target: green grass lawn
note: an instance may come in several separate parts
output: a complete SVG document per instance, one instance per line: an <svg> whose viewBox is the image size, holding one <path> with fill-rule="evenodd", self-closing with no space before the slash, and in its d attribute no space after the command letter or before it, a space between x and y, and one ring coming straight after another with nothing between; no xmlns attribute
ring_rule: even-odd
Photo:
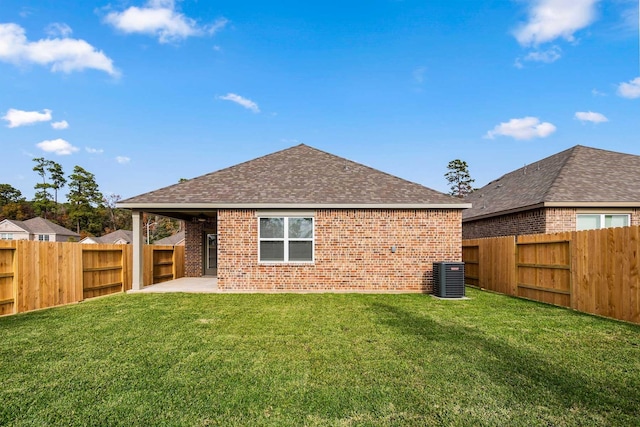
<svg viewBox="0 0 640 427"><path fill-rule="evenodd" d="M640 327L581 314L549 306L469 289L467 301L441 301L425 295L259 294L201 295L169 294L138 294L107 297L69 306L0 319L0 425L190 425L275 425L347 426L356 425L524 425L640 425Z"/></svg>

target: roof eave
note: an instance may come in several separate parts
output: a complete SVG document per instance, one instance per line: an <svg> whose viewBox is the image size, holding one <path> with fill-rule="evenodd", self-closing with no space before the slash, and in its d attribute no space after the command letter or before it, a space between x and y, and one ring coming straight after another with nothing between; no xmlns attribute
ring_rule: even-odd
<svg viewBox="0 0 640 427"><path fill-rule="evenodd" d="M565 201L561 202L544 202L535 204L486 214L463 218L463 222L479 220L526 211L534 209L545 208L625 208L640 207L640 201L634 202L578 202Z"/></svg>
<svg viewBox="0 0 640 427"><path fill-rule="evenodd" d="M467 209L472 207L471 203L403 203L393 204L373 203L369 204L363 203L344 204L336 203L323 203L319 204L307 203L302 203L298 204L294 203L136 203L118 203L116 207L120 208L145 211L146 210L171 209L172 210L200 210L223 209Z"/></svg>

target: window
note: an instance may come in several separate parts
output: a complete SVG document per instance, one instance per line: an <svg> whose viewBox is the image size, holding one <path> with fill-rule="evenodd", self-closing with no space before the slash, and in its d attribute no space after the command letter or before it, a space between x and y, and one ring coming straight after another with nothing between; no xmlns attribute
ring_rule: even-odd
<svg viewBox="0 0 640 427"><path fill-rule="evenodd" d="M313 248L314 244L313 233L313 217L259 217L259 262L313 262Z"/></svg>
<svg viewBox="0 0 640 427"><path fill-rule="evenodd" d="M630 222L630 214L577 214L576 228L578 231L582 230L597 229L615 227L620 227L629 226Z"/></svg>
<svg viewBox="0 0 640 427"><path fill-rule="evenodd" d="M1 233L0 236L0 240L13 240L13 233Z"/></svg>
<svg viewBox="0 0 640 427"><path fill-rule="evenodd" d="M47 235L44 235L40 234L42 235L38 235L38 240L41 241L49 241L49 237L51 236Z"/></svg>

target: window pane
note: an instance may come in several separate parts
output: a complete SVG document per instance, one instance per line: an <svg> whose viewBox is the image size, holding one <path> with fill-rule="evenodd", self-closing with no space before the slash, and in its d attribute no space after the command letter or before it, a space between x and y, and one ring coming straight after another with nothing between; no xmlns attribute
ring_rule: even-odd
<svg viewBox="0 0 640 427"><path fill-rule="evenodd" d="M260 241L260 261L284 261L284 242L280 241L272 242L274 241Z"/></svg>
<svg viewBox="0 0 640 427"><path fill-rule="evenodd" d="M312 246L313 246L311 241L290 241L289 244L289 261L312 261Z"/></svg>
<svg viewBox="0 0 640 427"><path fill-rule="evenodd" d="M313 218L289 218L288 222L289 234L288 238L313 238Z"/></svg>
<svg viewBox="0 0 640 427"><path fill-rule="evenodd" d="M629 216L627 215L606 215L605 218L605 227L624 227L629 225L628 220Z"/></svg>
<svg viewBox="0 0 640 427"><path fill-rule="evenodd" d="M601 215L577 215L577 221L576 228L578 231L583 230L593 229L597 229L601 228L600 225L600 221Z"/></svg>
<svg viewBox="0 0 640 427"><path fill-rule="evenodd" d="M284 238L284 218L260 218L260 238Z"/></svg>

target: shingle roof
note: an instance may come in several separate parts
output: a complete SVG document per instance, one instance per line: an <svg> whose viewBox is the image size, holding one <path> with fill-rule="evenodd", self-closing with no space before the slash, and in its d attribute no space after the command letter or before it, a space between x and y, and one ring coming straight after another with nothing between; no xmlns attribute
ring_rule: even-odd
<svg viewBox="0 0 640 427"><path fill-rule="evenodd" d="M154 245L176 245L185 240L185 231L181 231L173 235L158 240L154 242Z"/></svg>
<svg viewBox="0 0 640 427"><path fill-rule="evenodd" d="M116 230L116 231L106 234L100 237L92 237L93 240L99 243L108 244L112 244L120 240L127 241L125 242L131 243L133 240L133 232L129 230Z"/></svg>
<svg viewBox="0 0 640 427"><path fill-rule="evenodd" d="M67 236L79 237L79 234L63 227L43 218L39 217L35 217L28 220L22 221L20 226L25 228L33 234L53 234ZM19 221L12 221L15 223L19 223Z"/></svg>
<svg viewBox="0 0 640 427"><path fill-rule="evenodd" d="M528 207L533 207L543 204L554 204L558 206L584 206L591 203L598 206L609 203L613 206L621 204L640 206L640 156L604 150L578 145L509 173L493 181L472 193L464 200L472 203L473 207L463 212L463 219L468 220L491 216Z"/></svg>
<svg viewBox="0 0 640 427"><path fill-rule="evenodd" d="M255 204L279 206L286 205L390 205L397 204L430 205L454 205L464 208L467 202L360 164L302 144L177 184L127 199L121 202L118 206L133 208L143 205L184 204L251 205Z"/></svg>

